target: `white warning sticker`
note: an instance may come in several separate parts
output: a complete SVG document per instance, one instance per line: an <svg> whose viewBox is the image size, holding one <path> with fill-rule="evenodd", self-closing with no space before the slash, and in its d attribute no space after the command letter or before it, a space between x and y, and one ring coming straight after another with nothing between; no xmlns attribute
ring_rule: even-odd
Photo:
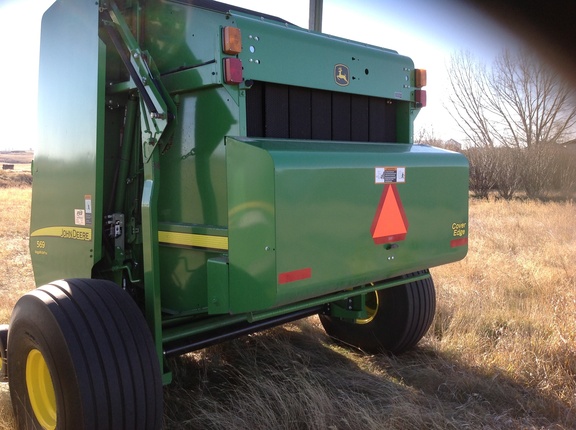
<svg viewBox="0 0 576 430"><path fill-rule="evenodd" d="M85 217L85 210L83 209L75 209L74 211L75 221L75 225L84 225L86 224Z"/></svg>
<svg viewBox="0 0 576 430"><path fill-rule="evenodd" d="M375 167L375 184L404 183L406 180L406 167Z"/></svg>
<svg viewBox="0 0 576 430"><path fill-rule="evenodd" d="M91 195L85 195L85 222L88 226L92 224L92 202Z"/></svg>

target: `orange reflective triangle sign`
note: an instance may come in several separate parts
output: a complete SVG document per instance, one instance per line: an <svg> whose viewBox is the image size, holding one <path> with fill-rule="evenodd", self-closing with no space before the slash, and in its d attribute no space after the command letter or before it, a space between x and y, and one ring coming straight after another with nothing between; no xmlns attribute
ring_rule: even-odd
<svg viewBox="0 0 576 430"><path fill-rule="evenodd" d="M382 244L400 241L405 239L408 229L408 223L403 206L400 199L396 185L392 184L387 184L384 188L376 214L371 227L371 233L375 244Z"/></svg>

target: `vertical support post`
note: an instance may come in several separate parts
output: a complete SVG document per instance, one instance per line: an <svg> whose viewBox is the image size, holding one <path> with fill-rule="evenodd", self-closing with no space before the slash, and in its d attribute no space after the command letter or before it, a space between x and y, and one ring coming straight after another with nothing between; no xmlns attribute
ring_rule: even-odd
<svg viewBox="0 0 576 430"><path fill-rule="evenodd" d="M397 138L397 142L405 142L410 144L414 143L414 121L419 110L414 107L412 103L399 103L397 106L397 110L396 114L397 118L396 122Z"/></svg>
<svg viewBox="0 0 576 430"><path fill-rule="evenodd" d="M163 384L171 382L171 373L165 370L162 339L161 293L160 289L158 229L157 211L158 191L160 182L159 159L159 151L156 147L152 152L149 160L144 163L144 182L141 206L142 214L142 227L145 297L145 315L153 336L156 350L160 364L163 369Z"/></svg>
<svg viewBox="0 0 576 430"><path fill-rule="evenodd" d="M134 140L134 134L136 117L138 110L138 102L136 98L130 97L127 103L126 114L120 159L120 163L117 176L115 199L114 200L114 213L123 213L124 211L125 198L128 173Z"/></svg>
<svg viewBox="0 0 576 430"><path fill-rule="evenodd" d="M322 20L323 4L323 0L310 0L309 19L309 29L313 31L320 32L322 31Z"/></svg>

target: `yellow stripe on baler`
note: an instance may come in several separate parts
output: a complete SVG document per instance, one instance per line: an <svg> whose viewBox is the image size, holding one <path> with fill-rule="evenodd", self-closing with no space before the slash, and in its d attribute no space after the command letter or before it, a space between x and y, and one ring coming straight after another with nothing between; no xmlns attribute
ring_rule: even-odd
<svg viewBox="0 0 576 430"><path fill-rule="evenodd" d="M201 234L185 233L162 231L158 231L158 239L160 243L183 246L198 247L215 249L228 250L228 237L224 236L203 235Z"/></svg>

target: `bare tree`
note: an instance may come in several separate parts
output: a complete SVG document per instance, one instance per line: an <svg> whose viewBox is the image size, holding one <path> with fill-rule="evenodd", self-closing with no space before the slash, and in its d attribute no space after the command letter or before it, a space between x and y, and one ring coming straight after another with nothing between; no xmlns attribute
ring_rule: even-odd
<svg viewBox="0 0 576 430"><path fill-rule="evenodd" d="M417 130L417 134L416 132L414 142L418 143L438 147L443 147L444 143L441 139L436 136L435 132L433 127L422 127Z"/></svg>
<svg viewBox="0 0 576 430"><path fill-rule="evenodd" d="M494 143L487 112L489 89L488 76L485 66L473 58L469 51L452 56L448 69L448 74L450 82L450 90L448 112L456 121L472 145L478 147L493 147Z"/></svg>
<svg viewBox="0 0 576 430"><path fill-rule="evenodd" d="M574 89L563 81L561 76L529 52L520 50L516 52L505 51L494 60L491 69L474 59L469 52L463 52L452 56L448 69L451 94L449 100L451 106L447 106L449 112L474 146L486 147L503 146L521 148L527 148L542 144L562 142L576 127L576 99Z"/></svg>

